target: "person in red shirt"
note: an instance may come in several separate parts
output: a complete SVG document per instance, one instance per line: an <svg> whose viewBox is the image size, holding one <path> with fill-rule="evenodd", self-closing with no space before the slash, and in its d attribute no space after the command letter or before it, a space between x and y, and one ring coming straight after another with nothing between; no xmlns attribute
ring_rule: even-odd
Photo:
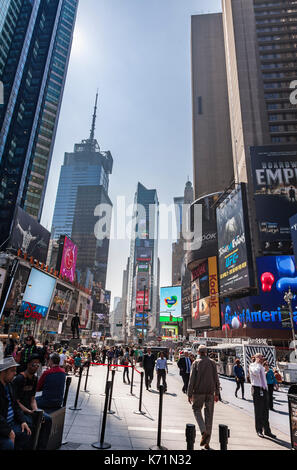
<svg viewBox="0 0 297 470"><path fill-rule="evenodd" d="M49 364L49 368L42 375L39 380L36 391L38 392L42 391L42 396L36 397L36 401L39 408L45 410L49 412L61 408L63 401L64 392L66 377L65 369L64 369L59 366L60 360L60 356L57 352L50 355Z"/></svg>

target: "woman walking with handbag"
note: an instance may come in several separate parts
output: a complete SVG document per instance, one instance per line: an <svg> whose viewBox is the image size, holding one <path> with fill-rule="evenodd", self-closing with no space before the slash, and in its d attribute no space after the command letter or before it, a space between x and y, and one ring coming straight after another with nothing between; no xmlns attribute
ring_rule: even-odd
<svg viewBox="0 0 297 470"><path fill-rule="evenodd" d="M241 364L239 359L236 359L234 368L233 369L234 374L237 387L235 391L235 397L238 398L237 395L238 392L241 387L242 395L242 399L245 400L244 395L244 391L245 375L244 370Z"/></svg>

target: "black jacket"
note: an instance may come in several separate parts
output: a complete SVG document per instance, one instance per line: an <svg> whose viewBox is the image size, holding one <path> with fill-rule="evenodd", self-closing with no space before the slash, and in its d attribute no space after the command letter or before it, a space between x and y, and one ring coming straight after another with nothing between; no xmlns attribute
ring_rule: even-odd
<svg viewBox="0 0 297 470"><path fill-rule="evenodd" d="M0 384L0 437L8 437L12 429L7 423L6 419L8 411L8 400L6 396L5 389L1 381ZM17 425L26 422L25 417L21 409L15 399L14 390L13 392L13 388L10 384L8 385L13 407L14 413L14 421Z"/></svg>
<svg viewBox="0 0 297 470"><path fill-rule="evenodd" d="M183 358L180 358L177 364L177 366L178 366L180 370L180 374L181 376L186 374L187 372L186 358L185 357L181 357ZM191 364L191 361L190 362Z"/></svg>
<svg viewBox="0 0 297 470"><path fill-rule="evenodd" d="M153 354L150 355L146 354L143 357L143 368L146 369L154 369L155 363L155 358Z"/></svg>

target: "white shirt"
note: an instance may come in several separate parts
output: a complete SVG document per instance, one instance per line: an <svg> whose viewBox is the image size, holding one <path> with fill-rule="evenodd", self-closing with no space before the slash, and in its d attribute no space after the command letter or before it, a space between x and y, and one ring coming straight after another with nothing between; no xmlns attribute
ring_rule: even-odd
<svg viewBox="0 0 297 470"><path fill-rule="evenodd" d="M252 386L260 387L266 390L268 390L265 371L264 367L260 364L255 362L256 363L251 363L249 367L249 371L250 381Z"/></svg>
<svg viewBox="0 0 297 470"><path fill-rule="evenodd" d="M61 354L60 355L60 364L58 365L63 366L65 361L67 357L67 355L63 353Z"/></svg>

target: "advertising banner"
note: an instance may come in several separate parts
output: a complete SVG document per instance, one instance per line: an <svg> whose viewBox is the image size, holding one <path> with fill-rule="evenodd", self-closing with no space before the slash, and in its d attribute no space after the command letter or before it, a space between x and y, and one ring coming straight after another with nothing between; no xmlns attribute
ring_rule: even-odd
<svg viewBox="0 0 297 470"><path fill-rule="evenodd" d="M2 294L3 289L6 276L6 270L2 268L0 268L0 299Z"/></svg>
<svg viewBox="0 0 297 470"><path fill-rule="evenodd" d="M256 213L260 237L262 244L263 251L276 250L279 242L290 242L291 238L289 218L297 213L297 149L296 145L291 145L276 145L256 147L251 147L251 158L254 188L254 194ZM280 249L284 248L280 245Z"/></svg>
<svg viewBox="0 0 297 470"><path fill-rule="evenodd" d="M148 288L145 292L145 301L144 298L144 291L137 291L136 296L136 311L139 313L143 313L144 309L144 305L147 309L149 305L149 292Z"/></svg>
<svg viewBox="0 0 297 470"><path fill-rule="evenodd" d="M182 286L175 286L173 287L165 287L160 289L160 317L172 316L174 320L182 317Z"/></svg>
<svg viewBox="0 0 297 470"><path fill-rule="evenodd" d="M12 310L18 311L18 310L22 303L23 297L24 292L30 275L31 269L25 266L19 265L16 272L13 283L12 288L10 292L5 306L5 311Z"/></svg>
<svg viewBox="0 0 297 470"><path fill-rule="evenodd" d="M147 247L136 247L136 253L135 257L137 262L140 263L151 263L152 259L152 249Z"/></svg>
<svg viewBox="0 0 297 470"><path fill-rule="evenodd" d="M243 327L249 327L265 329L290 329L290 315L288 307L283 297L290 287L294 297L292 301L293 317L294 326L297 332L297 273L294 256L266 256L257 259L257 266L259 290L259 295L246 297L230 302L226 302L222 304L221 314L223 327L229 329L237 329Z"/></svg>
<svg viewBox="0 0 297 470"><path fill-rule="evenodd" d="M62 249L62 255L60 258L60 275L67 278L71 282L75 282L75 271L78 251L77 247L69 238L65 236L64 238L63 249L60 245L60 249Z"/></svg>
<svg viewBox="0 0 297 470"><path fill-rule="evenodd" d="M68 315L69 312L72 305L72 299L74 291L59 283L57 283L56 287L53 301L49 313L49 317L53 318L57 318L62 315Z"/></svg>
<svg viewBox="0 0 297 470"><path fill-rule="evenodd" d="M192 271L191 299L192 311L192 328L216 327L220 327L220 319L219 296L218 282L217 263L216 257L212 257L202 263Z"/></svg>
<svg viewBox="0 0 297 470"><path fill-rule="evenodd" d="M251 285L249 266L249 249L250 245L248 235L247 219L248 217L245 204L245 186L242 184L235 189L228 196L217 208L218 249L220 292L221 295L233 293L240 290L249 288Z"/></svg>
<svg viewBox="0 0 297 470"><path fill-rule="evenodd" d="M91 300L90 296L88 296L80 292L78 300L78 303L77 310L79 314L80 324L82 329L91 329L92 312L91 307Z"/></svg>
<svg viewBox="0 0 297 470"><path fill-rule="evenodd" d="M23 301L20 310L21 313L24 313L24 317L27 319L41 319L47 316L48 311L56 283L56 279L38 270L33 268L31 271L23 298Z"/></svg>
<svg viewBox="0 0 297 470"><path fill-rule="evenodd" d="M16 250L17 251L20 249L29 255L43 263L46 263L48 249L50 238L50 232L47 230L31 216L22 209L18 207L16 210L15 217L8 247Z"/></svg>

